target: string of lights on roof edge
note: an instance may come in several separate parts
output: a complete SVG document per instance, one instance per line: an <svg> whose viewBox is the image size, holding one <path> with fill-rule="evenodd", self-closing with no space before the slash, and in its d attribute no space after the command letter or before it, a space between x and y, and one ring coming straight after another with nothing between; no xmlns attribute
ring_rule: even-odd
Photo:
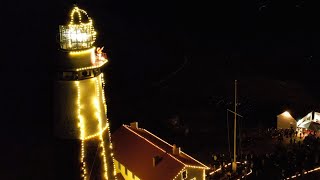
<svg viewBox="0 0 320 180"><path fill-rule="evenodd" d="M180 163L184 166L183 168L189 167L190 168L203 169L203 170L207 169L204 167L196 166L188 165L184 163L169 153L168 153L164 150L159 147L144 137L130 129L127 125L122 125L131 132L135 134L139 137L146 141L152 145L157 148L161 151L169 155L169 157L173 158L174 159ZM178 176L181 172L181 171L176 175Z"/></svg>
<svg viewBox="0 0 320 180"><path fill-rule="evenodd" d="M139 137L146 141L163 152L166 153L171 157L179 162L183 165L185 165L183 162L173 156L169 153L168 153L164 150L159 147L144 137L130 129L131 128L126 127L128 126L126 125L123 126L131 132L135 134Z"/></svg>
<svg viewBox="0 0 320 180"><path fill-rule="evenodd" d="M222 170L221 166L219 169L218 167L218 169L214 171L209 173L209 175L212 175ZM249 172L241 177L241 179L242 179L248 176L252 173L252 169L249 169ZM235 162L238 164L242 164L242 165L247 163L246 162L245 160L244 164L243 162ZM231 163L226 164L228 165L224 165L225 168L231 165ZM241 180L239 179L238 179L236 180Z"/></svg>
<svg viewBox="0 0 320 180"><path fill-rule="evenodd" d="M167 142L158 137L154 134L145 129L141 128L138 129L141 129L153 136L159 140L167 144L168 145L172 148L173 146ZM197 160L188 155L182 151L180 152L184 154L182 155L184 155L195 161L206 168L207 169L211 169L205 165Z"/></svg>
<svg viewBox="0 0 320 180"><path fill-rule="evenodd" d="M284 179L285 180L293 179L301 176L312 172L320 170L320 167L316 167L318 168L315 168L311 170L307 171L302 174L303 173L300 173L296 175L291 176Z"/></svg>
<svg viewBox="0 0 320 180"><path fill-rule="evenodd" d="M183 163L185 165L188 167L193 167L203 169L210 169L210 168L203 164L193 158L189 156L185 153L181 151L183 154L189 157L193 160L194 160L200 164L204 166L205 167L195 166L194 166ZM173 146L168 143L155 135L145 129L141 128L137 128L140 129L146 132L160 140L170 146L173 147ZM130 126L124 125L125 126L128 128ZM169 155L173 156L170 154L169 154ZM160 147L159 148L162 150Z"/></svg>
<svg viewBox="0 0 320 180"><path fill-rule="evenodd" d="M180 173L176 173L178 174L172 179L174 180L179 177L179 176L182 172L186 170L186 167L182 167L184 168L178 172Z"/></svg>

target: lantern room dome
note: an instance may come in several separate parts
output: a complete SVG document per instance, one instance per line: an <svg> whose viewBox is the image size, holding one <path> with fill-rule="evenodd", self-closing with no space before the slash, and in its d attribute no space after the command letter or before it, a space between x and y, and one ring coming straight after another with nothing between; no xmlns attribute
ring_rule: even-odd
<svg viewBox="0 0 320 180"><path fill-rule="evenodd" d="M70 15L70 23L74 24L89 23L91 19L88 15L86 11L77 7L78 6L74 6L74 7L71 12Z"/></svg>

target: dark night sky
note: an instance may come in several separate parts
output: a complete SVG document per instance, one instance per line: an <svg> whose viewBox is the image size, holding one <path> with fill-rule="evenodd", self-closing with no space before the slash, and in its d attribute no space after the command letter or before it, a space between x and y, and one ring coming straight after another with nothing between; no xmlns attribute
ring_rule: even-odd
<svg viewBox="0 0 320 180"><path fill-rule="evenodd" d="M240 112L248 116L248 121L257 124L261 123L271 126L267 121L274 121L276 115L286 109L292 110L295 117L302 117L309 111L318 109L320 100L318 78L320 39L317 15L318 7L311 1L294 0L276 1L258 1L236 2L232 1L208 2L194 1L190 2L164 1L95 0L87 1L78 1L79 8L84 8L94 20L98 36L97 44L105 47L110 58L110 62L105 69L108 86L107 90L109 114L113 131L123 123L139 121L142 126L166 137L175 132L168 124L168 120L177 117L187 126L195 126L195 122L215 128L212 122L216 123L225 117L225 108L232 108L233 94L233 79L239 79ZM2 20L7 26L3 27L5 38L3 42L5 55L1 62L4 85L2 87L2 137L14 153L21 153L22 149L27 149L32 146L41 146L42 142L50 141L52 120L52 82L53 66L57 51L56 36L58 25L64 23L72 3L63 0L46 2L16 1L5 2Z"/></svg>

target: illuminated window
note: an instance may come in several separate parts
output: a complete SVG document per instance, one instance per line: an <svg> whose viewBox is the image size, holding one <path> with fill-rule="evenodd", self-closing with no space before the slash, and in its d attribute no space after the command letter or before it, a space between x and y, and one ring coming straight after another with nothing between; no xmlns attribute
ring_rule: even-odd
<svg viewBox="0 0 320 180"><path fill-rule="evenodd" d="M182 180L187 179L187 170L186 170L182 172L182 179L184 179Z"/></svg>

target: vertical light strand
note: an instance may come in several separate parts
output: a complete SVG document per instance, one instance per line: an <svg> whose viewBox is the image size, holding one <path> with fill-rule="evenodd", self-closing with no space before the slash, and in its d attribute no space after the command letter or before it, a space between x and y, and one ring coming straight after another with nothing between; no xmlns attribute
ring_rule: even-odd
<svg viewBox="0 0 320 180"><path fill-rule="evenodd" d="M115 179L117 179L116 174L116 169L114 161L114 154L112 152L113 146L111 141L111 137L110 128L107 116L107 106L105 98L104 88L102 88L102 94L103 102L105 110L105 114L107 122L107 127L108 135L109 145L110 143L109 147L111 152L111 154L110 154L112 158L113 168L113 174L115 177ZM105 84L104 79L104 75L105 74L101 73L101 80L102 84Z"/></svg>
<svg viewBox="0 0 320 180"><path fill-rule="evenodd" d="M102 129L102 122L101 118L100 99L99 83L99 79L97 76L96 81L96 97L94 102L97 110L96 114L98 121L99 130L101 133ZM105 170L104 175L105 179L109 180L108 179L108 173L106 155L104 143L103 134L102 132L99 136L100 138L100 145L102 148L102 153L101 153L103 160L104 172Z"/></svg>
<svg viewBox="0 0 320 180"><path fill-rule="evenodd" d="M85 156L84 139L84 129L85 131L83 119L81 115L81 103L80 98L81 100L81 95L79 81L75 81L75 82L77 89L77 99L78 113L77 111L79 121L78 123L79 129L80 127L80 131L81 149L81 158L80 156L81 167L83 174L81 174L84 180L86 180L86 164L84 158L85 160Z"/></svg>
<svg viewBox="0 0 320 180"><path fill-rule="evenodd" d="M103 86L102 87L102 95L103 103L105 111L105 114L107 118L107 106L105 96L104 88L105 86L104 75L105 74L101 73L101 81Z"/></svg>

